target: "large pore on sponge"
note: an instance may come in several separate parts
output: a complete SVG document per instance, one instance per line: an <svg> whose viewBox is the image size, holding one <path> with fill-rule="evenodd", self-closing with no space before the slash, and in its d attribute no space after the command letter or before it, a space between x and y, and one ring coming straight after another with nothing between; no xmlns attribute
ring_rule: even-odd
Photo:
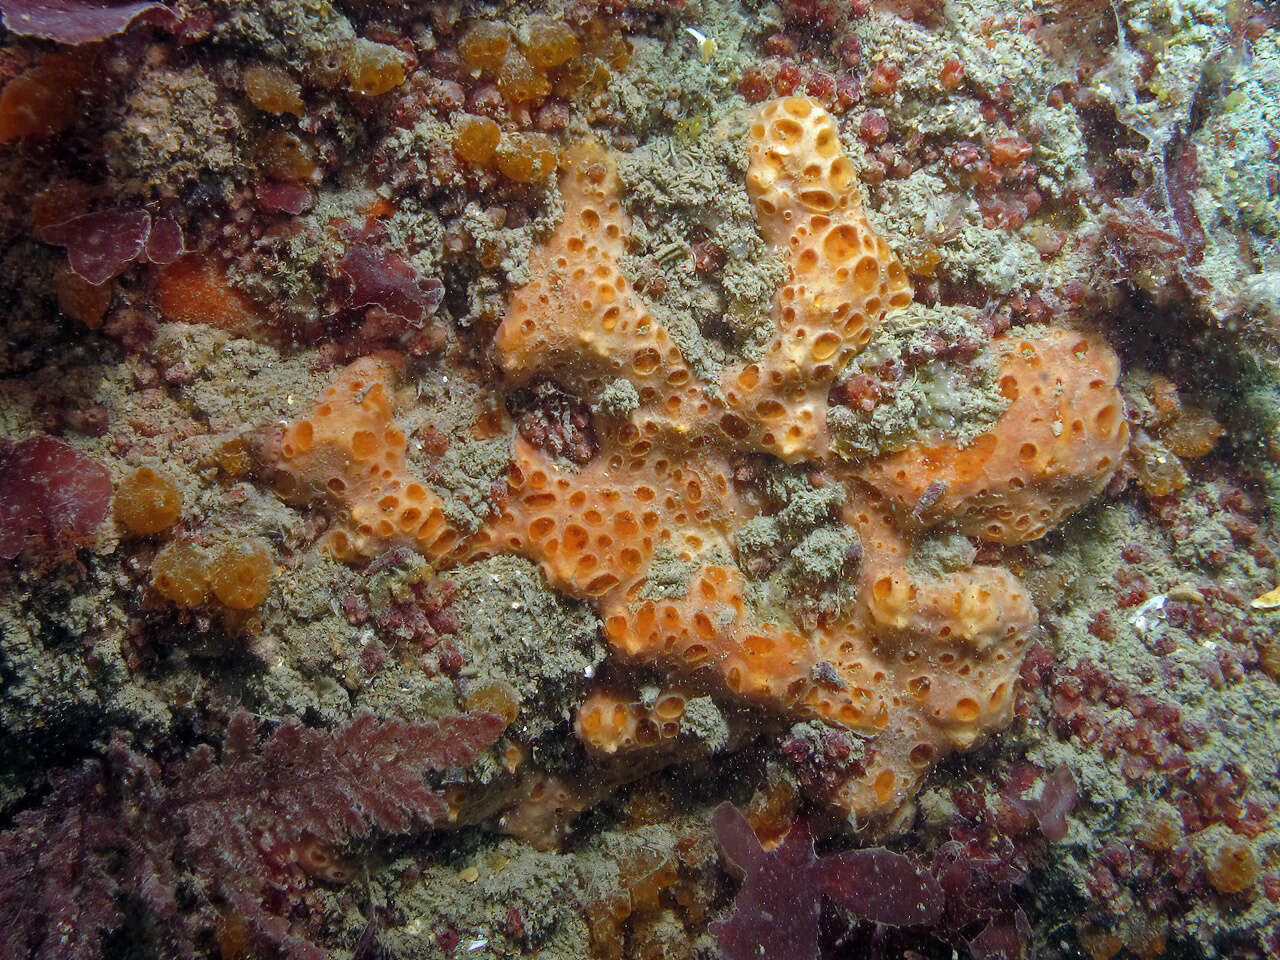
<svg viewBox="0 0 1280 960"><path fill-rule="evenodd" d="M906 523L918 525L951 524L963 533L1001 544L1018 544L1040 538L1098 494L1106 485L1124 457L1130 440L1123 399L1117 387L1119 363L1115 353L1094 335L1053 328L1036 337L1016 332L997 338L992 345L1001 366L997 385L1011 403L992 429L969 444L916 445L859 469L857 473L890 500Z"/></svg>

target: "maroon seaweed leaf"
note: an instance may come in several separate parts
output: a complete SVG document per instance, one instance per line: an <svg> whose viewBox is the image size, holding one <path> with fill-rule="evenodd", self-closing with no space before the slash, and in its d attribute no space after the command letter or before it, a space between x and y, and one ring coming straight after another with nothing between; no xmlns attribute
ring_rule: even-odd
<svg viewBox="0 0 1280 960"><path fill-rule="evenodd" d="M934 923L942 916L945 900L943 890L931 873L917 866L907 857L881 847L844 852L819 860L822 890L860 919L891 926L914 926Z"/></svg>
<svg viewBox="0 0 1280 960"><path fill-rule="evenodd" d="M411 265L396 253L369 246L352 246L338 264L338 268L350 283L346 304L352 307L379 306L390 313L416 324L434 312L443 298L443 285L432 277L421 285Z"/></svg>
<svg viewBox="0 0 1280 960"><path fill-rule="evenodd" d="M723 854L732 869L744 878L728 920L711 926L726 960L808 960L816 954L821 902L816 885L814 845L806 823L795 824L778 847L767 853L741 813L730 804L721 804L713 814L712 824Z"/></svg>
<svg viewBox="0 0 1280 960"><path fill-rule="evenodd" d="M167 264L175 262L186 252L184 239L180 225L172 216L161 216L154 220L149 240L146 245L145 259L157 264Z"/></svg>
<svg viewBox="0 0 1280 960"><path fill-rule="evenodd" d="M1020 960L1031 955L1031 929L1025 914L1019 909L1011 914L992 921L979 935L968 942L970 960Z"/></svg>
<svg viewBox="0 0 1280 960"><path fill-rule="evenodd" d="M43 242L66 247L69 265L74 272L93 285L100 285L121 273L128 264L143 255L152 232L152 221L149 213L142 209L115 209L85 214L40 230L39 237Z"/></svg>
<svg viewBox="0 0 1280 960"><path fill-rule="evenodd" d="M14 445L0 444L0 557L11 559L21 552L30 536L40 537L46 546L58 547L92 533L105 518L112 495L110 475L105 467L71 447L50 437L40 435L25 439Z"/></svg>
<svg viewBox="0 0 1280 960"><path fill-rule="evenodd" d="M151 24L173 30L179 22L173 12L159 2L104 3L91 0L0 0L0 18L6 28L18 35L46 39L73 45L99 41L123 31L135 22Z"/></svg>
<svg viewBox="0 0 1280 960"><path fill-rule="evenodd" d="M296 215L304 212L314 204L314 198L310 189L298 183L276 181L268 181L257 188L257 197L260 205L265 212L270 213L282 212Z"/></svg>
<svg viewBox="0 0 1280 960"><path fill-rule="evenodd" d="M729 919L711 927L727 960L808 960L816 955L823 893L847 909L858 920L889 926L914 926L934 923L943 915L944 897L941 887L928 870L917 866L907 857L882 848L856 850L821 858L816 857L810 829L803 821L794 826L775 850L765 852L747 821L731 804L723 804L713 813L712 824L723 855L734 872L744 878Z"/></svg>

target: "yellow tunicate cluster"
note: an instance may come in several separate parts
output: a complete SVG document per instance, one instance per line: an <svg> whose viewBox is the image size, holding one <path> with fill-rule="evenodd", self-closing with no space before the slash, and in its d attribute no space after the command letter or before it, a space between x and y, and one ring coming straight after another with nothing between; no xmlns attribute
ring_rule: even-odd
<svg viewBox="0 0 1280 960"><path fill-rule="evenodd" d="M765 236L788 257L789 273L774 302L775 337L758 359L725 370L719 382L702 381L619 267L629 231L613 159L589 143L566 151L562 174L563 221L529 259L529 282L515 292L494 340L497 359L510 388L549 378L599 411L593 424L600 448L586 464L574 468L517 434L505 493L482 528L461 544L442 523L423 534L396 519L405 506L404 438L394 429L387 360L363 360L339 374L315 411L286 428L278 460L309 500L325 503L342 533L340 556L365 557L398 544L413 545L438 563L512 552L535 560L555 588L594 604L616 660L666 671L675 690L691 676L711 696L762 707L793 720L813 717L856 733L860 751L827 799L858 818L888 821L941 755L971 745L1010 717L1018 671L1036 616L1025 588L1004 568L978 565L941 576L914 570L904 532L944 521L997 542L1020 543L1052 527L1104 486L1126 451L1127 430L1115 387L1116 357L1098 340L1063 330L996 343L1008 411L972 449L939 445L869 464L828 464L829 481L843 485L847 504L841 519L863 544L855 602L836 620L807 629L766 619L749 599L746 579L733 562L736 531L764 509L735 479L733 464L745 454L767 452L790 462L826 456L827 388L887 314L908 304L912 293L899 262L863 219L831 117L810 99L790 98L763 105L752 120L747 181ZM606 685L590 694L576 717L580 737L606 755L674 743L680 719ZM649 591L659 557L675 560L688 572L684 583ZM623 380L637 402L623 413L596 402ZM361 433L377 441L355 449Z"/></svg>
<svg viewBox="0 0 1280 960"><path fill-rule="evenodd" d="M1117 387L1118 361L1114 353L1094 336L1063 330L1049 330L1039 337L1006 335L992 344L999 363L998 388L1011 403L992 429L967 446L950 443L934 446L916 445L866 467L858 473L891 501L903 517L918 524L948 523L967 534L1001 544L1019 544L1038 539L1098 494L1106 485L1126 453L1130 436L1123 400Z"/></svg>
<svg viewBox="0 0 1280 960"><path fill-rule="evenodd" d="M235 611L246 611L258 607L266 598L275 575L275 554L269 544L257 538L227 540L207 549L186 540L174 540L164 546L156 555L152 564L152 586L156 592L177 607L191 609L201 606L212 596L222 606Z"/></svg>
<svg viewBox="0 0 1280 960"><path fill-rule="evenodd" d="M286 426L271 444L270 457L276 469L277 486L282 495L299 502L326 504L335 522L321 540L321 548L337 559L367 561L389 546L405 545L433 555L444 555L458 536L444 518L440 498L407 473L405 433L392 420L393 391L399 368L395 359L381 354L356 361L337 376L311 411Z"/></svg>

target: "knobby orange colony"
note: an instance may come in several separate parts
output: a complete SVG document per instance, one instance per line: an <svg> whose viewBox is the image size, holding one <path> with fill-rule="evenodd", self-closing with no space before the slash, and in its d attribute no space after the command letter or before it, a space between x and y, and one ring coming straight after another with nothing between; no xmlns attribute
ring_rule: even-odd
<svg viewBox="0 0 1280 960"><path fill-rule="evenodd" d="M942 444L827 470L847 492L841 522L856 531L863 547L856 602L842 619L809 630L764 618L747 599L747 580L733 562L735 531L762 509L736 490L730 463L744 453L769 453L789 463L828 458L827 396L837 373L868 344L888 312L906 307L913 293L899 260L864 218L833 120L814 100L794 97L762 104L751 122L747 184L764 237L785 256L789 273L772 301L775 336L758 359L728 366L715 384L701 379L618 267L629 229L612 156L592 144L577 145L563 157L563 222L529 260L530 282L515 292L494 343L507 383L513 389L549 377L591 405L620 378L633 387L639 403L630 413L598 415L599 452L580 469L570 469L516 435L506 495L480 531L466 538L445 520L440 499L406 470L404 434L395 424L397 360L387 356L362 359L339 373L314 408L281 430L272 457L286 497L322 506L334 521L321 546L337 558L362 562L393 546L410 546L440 564L512 551L536 560L554 588L594 603L613 653L624 662L659 666L673 681L652 703L624 685L601 686L589 695L576 720L580 738L602 754L667 746L679 737L691 678L722 697L799 719L812 718L854 733L863 751L825 800L856 818L891 821L933 763L950 750L967 748L1010 717L1018 671L1037 615L1026 590L1008 569L990 564L933 576L908 566L910 537L943 522L995 544L1020 544L1042 536L1107 485L1129 442L1113 353L1096 338L1064 330L998 339L993 348L1009 408L971 448ZM646 595L652 563L661 550L692 567L684 595L657 599ZM492 71L506 61L510 38L477 25L462 56L476 69ZM475 128L456 147L479 156L493 134Z"/></svg>

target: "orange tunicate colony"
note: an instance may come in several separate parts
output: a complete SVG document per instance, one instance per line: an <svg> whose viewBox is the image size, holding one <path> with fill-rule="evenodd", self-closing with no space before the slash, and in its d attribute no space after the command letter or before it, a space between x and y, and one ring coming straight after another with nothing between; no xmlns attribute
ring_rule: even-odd
<svg viewBox="0 0 1280 960"><path fill-rule="evenodd" d="M152 586L160 594L178 607L190 609L202 605L208 597L208 554L203 548L184 540L173 540L164 546L156 555L152 563Z"/></svg>
<svg viewBox="0 0 1280 960"><path fill-rule="evenodd" d="M212 593L219 603L232 610L243 611L255 608L265 600L275 573L274 553L268 544L256 538L230 540L208 550L185 540L173 540L157 553L152 564L152 585L156 592L178 607L189 609L202 606Z"/></svg>
<svg viewBox="0 0 1280 960"><path fill-rule="evenodd" d="M362 96L379 96L392 90L404 82L406 74L402 55L396 47L359 38L341 52L342 73L351 91Z"/></svg>
<svg viewBox="0 0 1280 960"><path fill-rule="evenodd" d="M604 754L662 743L677 734L684 704L680 681L696 677L699 688L796 718L818 719L855 733L865 749L827 800L860 818L889 819L934 762L949 750L967 747L1010 717L1018 671L1036 614L1026 591L1009 570L984 564L944 576L918 574L907 563L912 528L945 521L997 543L1021 542L1042 534L1104 486L1126 449L1114 354L1090 337L1059 331L997 343L1011 405L983 443L990 462L975 463L964 450L936 447L907 470L905 457L828 469L848 490L842 520L857 531L864 549L855 604L843 620L810 630L762 618L747 600L744 575L732 563L735 530L760 511L734 488L731 458L762 451L790 462L827 457L827 390L842 366L865 346L888 311L907 306L913 294L900 263L863 218L831 117L811 99L789 98L762 105L752 121L747 183L765 236L786 254L790 272L772 304L776 335L759 359L727 368L717 384L702 381L618 267L629 227L611 157L589 144L567 152L562 183L564 221L529 260L530 283L516 291L495 339L495 353L512 388L548 376L590 404L618 379L629 381L640 401L633 412L596 418L599 453L580 469L561 463L516 435L507 493L486 525L462 544L440 515L438 499L404 473L404 438L392 423L392 363L384 358L363 359L339 374L315 410L286 427L274 457L297 498L325 504L336 525L322 545L336 556L358 560L403 543L441 562L513 551L537 561L554 588L594 603L614 654L626 662L659 666L674 677L674 692L646 707L603 687L590 695L577 719L584 742ZM693 568L684 596L655 599L646 596L651 564L660 549Z"/></svg>
<svg viewBox="0 0 1280 960"><path fill-rule="evenodd" d="M1131 415L1135 428L1128 464L1139 484L1148 495L1155 497L1167 496L1185 487L1190 480L1185 461L1198 459L1208 454L1225 431L1206 410L1182 401L1175 385L1166 378L1158 376L1144 377L1139 373L1134 378L1141 382L1145 381L1138 407Z"/></svg>
<svg viewBox="0 0 1280 960"><path fill-rule="evenodd" d="M533 18L517 33L505 24L482 20L470 26L460 40L458 50L462 66L476 76L492 82L510 107L537 105L550 96L566 96L590 81L596 71L606 69L596 57L602 55L617 63L619 52L599 49L594 57L583 53L582 41L569 25L550 18ZM555 172L558 156L555 142L547 135L525 132L502 132L495 121L483 117L463 115L458 119L453 140L454 153L476 169L494 167L506 178L520 184L543 183Z"/></svg>
<svg viewBox="0 0 1280 960"><path fill-rule="evenodd" d="M139 535L150 535L164 531L176 523L181 513L183 498L181 490L173 480L149 467L140 467L120 482L116 489L114 499L114 509L117 519L132 533Z"/></svg>

